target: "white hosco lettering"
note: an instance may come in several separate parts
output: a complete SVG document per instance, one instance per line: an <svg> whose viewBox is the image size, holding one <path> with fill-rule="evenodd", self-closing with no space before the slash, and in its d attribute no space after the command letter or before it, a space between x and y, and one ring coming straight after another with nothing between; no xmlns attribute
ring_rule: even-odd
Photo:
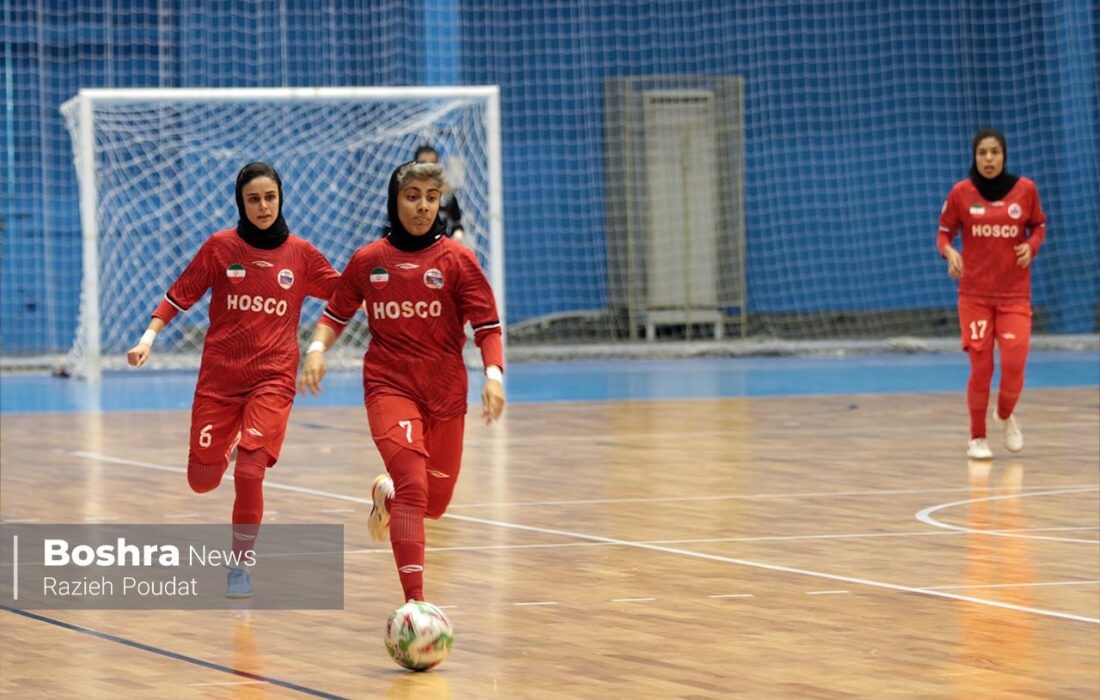
<svg viewBox="0 0 1100 700"><path fill-rule="evenodd" d="M372 319L377 320L389 319L391 320L415 318L427 319L440 317L442 313L442 301L435 300L430 302L405 300L406 301L372 302L370 309L370 315Z"/></svg>
<svg viewBox="0 0 1100 700"><path fill-rule="evenodd" d="M1014 238L1018 236L1020 232L1020 228L1018 225L976 224L971 225L971 235L977 237Z"/></svg>
<svg viewBox="0 0 1100 700"><path fill-rule="evenodd" d="M277 299L269 297L229 294L226 298L226 306L227 310L249 311L279 316L285 316L288 309L288 301L281 299Z"/></svg>

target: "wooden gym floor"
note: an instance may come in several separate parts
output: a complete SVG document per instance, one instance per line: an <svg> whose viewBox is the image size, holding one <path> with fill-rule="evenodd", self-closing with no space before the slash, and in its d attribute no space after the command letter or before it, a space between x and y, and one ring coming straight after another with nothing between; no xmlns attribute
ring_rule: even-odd
<svg viewBox="0 0 1100 700"><path fill-rule="evenodd" d="M0 696L15 698L74 697L225 698L330 697L363 698L881 698L1092 698L1100 695L1100 478L1100 411L1096 388L1026 389L1019 410L1027 444L1022 454L1008 455L991 427L993 462L966 462L963 392L515 404L500 424L486 428L471 411L463 470L450 513L427 528L426 596L447 610L457 630L454 651L442 667L425 674L406 673L389 660L381 643L383 622L402 597L389 548L366 538L369 485L381 468L361 408L295 408L281 462L267 477L265 523L345 523L345 611L295 611L0 611ZM0 444L0 520L13 522L224 523L232 504L231 479L210 495L191 494L185 482L187 411L4 414Z"/></svg>

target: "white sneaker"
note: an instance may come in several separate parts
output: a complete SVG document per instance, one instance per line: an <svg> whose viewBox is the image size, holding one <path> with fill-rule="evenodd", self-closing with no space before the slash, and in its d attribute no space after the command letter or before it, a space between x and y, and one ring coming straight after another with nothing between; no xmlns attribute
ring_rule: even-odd
<svg viewBox="0 0 1100 700"><path fill-rule="evenodd" d="M395 492L392 480L388 474L381 474L374 481L372 488L372 506L368 521L368 530L371 537L374 541L385 541L388 537L388 531L390 520L390 516L386 502L388 498L392 498Z"/></svg>
<svg viewBox="0 0 1100 700"><path fill-rule="evenodd" d="M969 440L967 453L967 457L971 459L992 459L993 455L989 447L987 439L983 437Z"/></svg>
<svg viewBox="0 0 1100 700"><path fill-rule="evenodd" d="M1015 453L1021 451L1023 446L1023 438L1022 433L1012 414L1007 419L1000 419L995 409L993 415L995 423L1003 429L1005 447L1010 451Z"/></svg>

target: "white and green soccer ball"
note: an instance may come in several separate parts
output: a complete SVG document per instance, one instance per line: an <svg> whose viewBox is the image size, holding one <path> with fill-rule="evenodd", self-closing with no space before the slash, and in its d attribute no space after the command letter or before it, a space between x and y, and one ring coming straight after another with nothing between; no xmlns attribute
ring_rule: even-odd
<svg viewBox="0 0 1100 700"><path fill-rule="evenodd" d="M440 609L431 603L420 601L410 601L393 611L387 622L384 639L388 653L399 665L414 671L425 671L439 664L448 656L453 644L453 628L450 621Z"/></svg>

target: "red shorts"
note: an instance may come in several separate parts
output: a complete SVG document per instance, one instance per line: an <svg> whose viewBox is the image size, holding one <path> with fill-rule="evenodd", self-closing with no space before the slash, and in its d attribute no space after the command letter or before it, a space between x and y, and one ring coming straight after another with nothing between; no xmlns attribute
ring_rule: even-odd
<svg viewBox="0 0 1100 700"><path fill-rule="evenodd" d="M425 456L429 455L425 442L425 422L424 413L416 402L404 397L393 395L379 395L367 397L366 406L371 433L376 444L382 440L389 440L401 446L415 451Z"/></svg>
<svg viewBox="0 0 1100 700"><path fill-rule="evenodd" d="M233 443L239 432L241 437L239 447L252 450L263 449L269 457L268 467L272 466L279 457L294 399L283 394L269 393L259 393L241 399L222 397L196 396L193 403L190 436L191 460L202 464L216 464L226 460Z"/></svg>
<svg viewBox="0 0 1100 700"><path fill-rule="evenodd" d="M1000 301L970 297L960 297L958 305L962 347L964 351L970 349L981 351L992 349L994 341L1002 348L1021 344L1028 345L1030 340L1032 309L1029 301L1025 300Z"/></svg>
<svg viewBox="0 0 1100 700"><path fill-rule="evenodd" d="M417 403L405 397L392 395L376 395L367 398L367 411L373 439L398 490L408 487L426 490L427 502L425 516L436 519L445 512L452 496L460 469L463 448L465 414L449 418L435 418L423 411ZM424 457L424 472L412 473L392 460L403 449L415 451Z"/></svg>

